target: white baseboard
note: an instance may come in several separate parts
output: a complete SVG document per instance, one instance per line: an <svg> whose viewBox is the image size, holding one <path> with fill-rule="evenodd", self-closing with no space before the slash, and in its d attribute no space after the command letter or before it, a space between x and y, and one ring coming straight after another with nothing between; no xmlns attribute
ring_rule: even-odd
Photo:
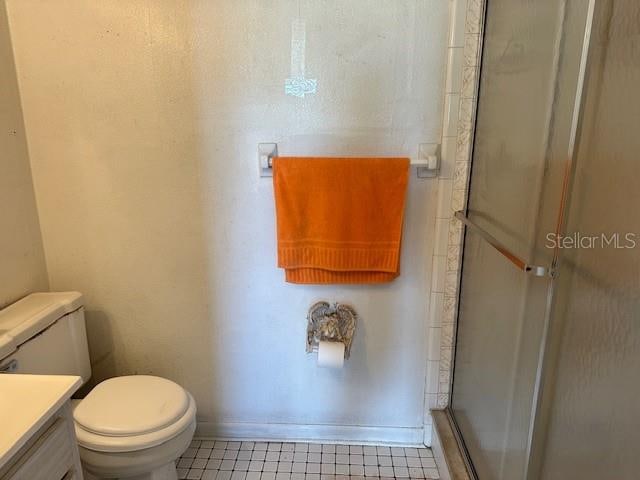
<svg viewBox="0 0 640 480"><path fill-rule="evenodd" d="M262 441L288 441L337 443L354 444L365 444L411 446L423 446L424 437L424 427L383 427L335 425L283 424L198 422L195 437L200 438L208 438Z"/></svg>

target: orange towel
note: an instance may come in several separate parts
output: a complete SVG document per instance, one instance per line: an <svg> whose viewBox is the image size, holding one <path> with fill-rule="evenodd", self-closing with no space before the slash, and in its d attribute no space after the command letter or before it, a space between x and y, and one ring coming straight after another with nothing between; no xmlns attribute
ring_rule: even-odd
<svg viewBox="0 0 640 480"><path fill-rule="evenodd" d="M388 282L399 276L399 260L405 196L408 180L409 158L333 158L277 157L273 162L278 244L278 266L286 270L286 282L310 284L349 283L377 283Z"/></svg>

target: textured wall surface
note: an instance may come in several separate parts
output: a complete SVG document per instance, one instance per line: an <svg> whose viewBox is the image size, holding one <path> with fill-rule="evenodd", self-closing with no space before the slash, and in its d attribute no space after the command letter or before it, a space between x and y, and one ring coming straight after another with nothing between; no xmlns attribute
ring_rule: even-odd
<svg viewBox="0 0 640 480"><path fill-rule="evenodd" d="M34 291L47 289L47 276L29 162L23 118L21 109L6 11L3 2L0 6L0 307L12 302Z"/></svg>
<svg viewBox="0 0 640 480"><path fill-rule="evenodd" d="M415 155L419 142L440 143L448 5L440 0L323 2L261 1L226 2L140 1L131 2L72 0L64 4L32 0L7 1L51 284L53 290L76 289L86 294L89 332L95 380L127 372L165 375L185 385L197 398L200 422L210 431L236 433L249 424L253 432L303 437L332 436L332 426L349 427L339 435L406 441L416 439L422 429L429 299L436 192L435 181L411 179L405 228L401 278L389 285L324 287L286 285L276 265L272 182L258 177L256 150L259 142L278 142L281 154L316 155ZM318 299L351 303L362 316L349 362L341 372L321 370L304 350L305 317L308 306ZM298 16L306 21L305 76L317 79L317 93L300 98L284 95L284 80L291 75L291 23Z"/></svg>

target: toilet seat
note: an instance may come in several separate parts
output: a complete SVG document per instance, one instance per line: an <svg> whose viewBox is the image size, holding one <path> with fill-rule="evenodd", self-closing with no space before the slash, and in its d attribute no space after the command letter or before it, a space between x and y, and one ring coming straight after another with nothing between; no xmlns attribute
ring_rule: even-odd
<svg viewBox="0 0 640 480"><path fill-rule="evenodd" d="M74 408L75 427L78 444L87 449L100 452L130 452L150 448L165 442L178 435L191 425L195 420L196 405L192 396L180 386L164 378L142 375L134 375L108 379L98 385L82 400Z"/></svg>

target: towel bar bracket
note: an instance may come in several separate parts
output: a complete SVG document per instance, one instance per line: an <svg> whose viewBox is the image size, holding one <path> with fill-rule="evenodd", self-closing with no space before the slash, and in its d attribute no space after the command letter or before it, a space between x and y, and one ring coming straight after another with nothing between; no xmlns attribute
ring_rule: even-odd
<svg viewBox="0 0 640 480"><path fill-rule="evenodd" d="M269 177L273 176L272 162L273 158L278 156L278 151L276 143L259 143L258 147L259 173L261 177Z"/></svg>
<svg viewBox="0 0 640 480"><path fill-rule="evenodd" d="M437 177L440 167L440 145L435 143L424 143L418 145L418 157L415 159L411 158L411 165L416 167L417 178L432 178ZM278 147L277 143L258 143L258 159L259 173L260 177L273 177L273 158L278 157Z"/></svg>

